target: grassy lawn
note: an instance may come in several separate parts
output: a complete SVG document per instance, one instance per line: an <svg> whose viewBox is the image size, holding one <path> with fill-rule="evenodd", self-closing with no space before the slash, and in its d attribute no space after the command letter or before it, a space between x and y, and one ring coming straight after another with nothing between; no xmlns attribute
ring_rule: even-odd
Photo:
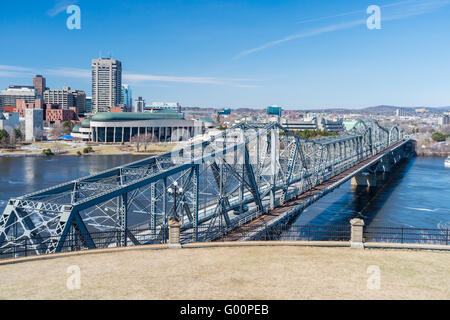
<svg viewBox="0 0 450 320"><path fill-rule="evenodd" d="M144 250L75 256L0 266L0 299L78 299L82 298L93 299L450 299L450 254L446 252L383 250L358 250L347 248L269 247L236 247L232 248L212 248L169 250ZM77 264L81 271L81 289L73 291L66 289L67 267ZM380 289L368 289L367 282L371 275L367 271L369 266L377 266L380 271Z"/></svg>
<svg viewBox="0 0 450 320"><path fill-rule="evenodd" d="M123 145L119 144L111 145L112 144L98 145L91 145L94 152L89 154L106 155L128 154L145 155L153 155L172 151L173 149L177 147L177 143L152 143L147 146L146 151L142 145L138 152L136 146L127 144ZM77 155L78 150L83 154L83 149L87 146L83 145L77 146L62 142L37 142L32 144L28 144L28 146L34 146L41 149L21 149L19 144L17 149L10 149L0 148L0 151L6 154L23 153L32 153L41 154L43 149L50 149L56 153L62 152L65 155Z"/></svg>
<svg viewBox="0 0 450 320"><path fill-rule="evenodd" d="M161 143L152 143L147 146L147 150L144 150L144 147L141 146L140 150L138 152L136 147L131 145L122 145L118 144L116 145L91 145L94 152L90 154L106 155L125 154L149 155L162 153L171 151L177 144L173 143L169 143L165 144ZM80 148L71 150L65 154L69 155L76 155L78 150L79 151L83 152L84 147Z"/></svg>

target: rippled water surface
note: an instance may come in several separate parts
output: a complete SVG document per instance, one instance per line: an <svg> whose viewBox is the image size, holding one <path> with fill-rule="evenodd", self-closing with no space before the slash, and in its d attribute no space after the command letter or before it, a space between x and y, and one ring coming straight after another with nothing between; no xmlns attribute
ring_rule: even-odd
<svg viewBox="0 0 450 320"><path fill-rule="evenodd" d="M0 212L2 213L7 201L12 197L15 197L29 193L75 179L90 175L143 158L144 157L129 155L115 155L111 156L101 155L91 155L87 156L64 156L42 157L0 157Z"/></svg>
<svg viewBox="0 0 450 320"><path fill-rule="evenodd" d="M353 218L358 216L363 217L367 225L376 226L398 226L424 228L445 228L450 227L450 168L444 168L444 158L418 157L404 162L393 172L385 175L383 179L384 183L377 187L370 188L360 187L352 187L349 181L332 193L327 195L305 210L294 224L298 225L310 224L315 225L345 225Z"/></svg>

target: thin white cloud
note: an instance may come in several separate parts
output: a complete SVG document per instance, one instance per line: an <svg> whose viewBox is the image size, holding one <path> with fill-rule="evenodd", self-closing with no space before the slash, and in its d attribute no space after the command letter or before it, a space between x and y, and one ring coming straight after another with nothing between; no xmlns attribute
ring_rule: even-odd
<svg viewBox="0 0 450 320"><path fill-rule="evenodd" d="M0 65L0 70L15 71L21 71L23 72L28 71L32 71L32 69L21 67L16 66Z"/></svg>
<svg viewBox="0 0 450 320"><path fill-rule="evenodd" d="M388 15L384 15L382 11L382 21L388 21L404 19L410 17L426 14L449 5L450 4L450 0L412 0L408 1L404 1L382 6L385 7L404 7ZM281 39L268 42L260 46L251 49L245 50L236 55L233 59L237 59L265 49L279 45L286 42L298 39L320 35L322 34L340 30L349 29L357 26L366 24L366 17L365 19L361 19L322 27L299 33L287 36ZM318 21L340 16L350 15L356 12L350 12L339 15L331 16L315 19ZM315 21L313 19L308 22ZM359 13L365 12L365 10Z"/></svg>
<svg viewBox="0 0 450 320"><path fill-rule="evenodd" d="M261 46L251 49L243 51L236 56L235 55L235 59L266 49L280 44L289 41L303 38L310 37L330 32L339 30L348 29L358 25L364 24L367 21L363 19L359 20L333 25L328 26L297 34L291 35L281 39L269 42Z"/></svg>
<svg viewBox="0 0 450 320"><path fill-rule="evenodd" d="M183 76L166 76L145 74L127 73L123 73L123 80L132 84L143 84L151 82L166 83L202 84L217 85L228 86L242 88L247 88L258 87L250 82L256 82L256 79L240 78L223 78L205 77ZM29 77L30 75L40 73L44 75L58 76L58 77L82 79L87 80L91 80L91 70L87 69L67 68L56 68L40 70L14 66L0 65L0 77Z"/></svg>
<svg viewBox="0 0 450 320"><path fill-rule="evenodd" d="M54 7L48 10L47 13L50 17L53 17L57 15L61 12L66 10L68 6L75 4L79 2L79 0L60 0L55 3Z"/></svg>
<svg viewBox="0 0 450 320"><path fill-rule="evenodd" d="M27 77L31 76L34 73L32 69L21 67L16 66L0 65L0 77L16 78Z"/></svg>
<svg viewBox="0 0 450 320"><path fill-rule="evenodd" d="M230 79L224 78L202 77L178 76L162 76L158 75L136 74L130 74L124 73L124 81L127 81L131 83L154 82L184 83L199 84L204 84L221 85L239 87L254 87L254 85L243 83L249 81L255 81L252 79Z"/></svg>
<svg viewBox="0 0 450 320"><path fill-rule="evenodd" d="M299 24L301 24L315 22L336 18L353 15L357 14L366 13L366 10L355 10L357 11L353 11L339 14L322 17L309 19L296 22ZM406 1L402 1L384 5L380 6L380 8L384 8L393 7L401 5L408 4L419 0L408 0Z"/></svg>
<svg viewBox="0 0 450 320"><path fill-rule="evenodd" d="M86 69L66 68L60 68L56 69L51 69L45 70L45 74L53 75L57 76L73 78L90 79L91 77L91 71Z"/></svg>

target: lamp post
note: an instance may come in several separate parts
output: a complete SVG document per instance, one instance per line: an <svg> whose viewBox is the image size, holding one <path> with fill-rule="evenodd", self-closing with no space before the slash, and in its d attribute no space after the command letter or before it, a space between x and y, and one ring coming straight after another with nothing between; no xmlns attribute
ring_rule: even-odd
<svg viewBox="0 0 450 320"><path fill-rule="evenodd" d="M178 187L178 183L175 181L173 184L173 188L169 187L167 190L168 193L173 196L174 200L173 209L172 213L169 218L169 248L181 248L180 240L180 234L181 222L179 217L177 213L177 196L182 195L183 191L183 187Z"/></svg>
<svg viewBox="0 0 450 320"><path fill-rule="evenodd" d="M170 186L167 190L169 195L173 196L174 200L173 210L171 215L169 218L169 220L180 221L177 211L177 197L178 195L182 195L183 191L183 189L182 187L178 187L178 184L176 180L173 184L173 188L171 187Z"/></svg>

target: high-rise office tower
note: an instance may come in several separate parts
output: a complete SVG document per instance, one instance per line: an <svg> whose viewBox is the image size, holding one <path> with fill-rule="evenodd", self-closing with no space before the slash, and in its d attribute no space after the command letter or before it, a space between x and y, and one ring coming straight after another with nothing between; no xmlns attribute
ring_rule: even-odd
<svg viewBox="0 0 450 320"><path fill-rule="evenodd" d="M34 88L39 96L42 98L43 97L43 93L46 89L46 79L40 75L36 75L33 79L33 84Z"/></svg>
<svg viewBox="0 0 450 320"><path fill-rule="evenodd" d="M121 103L122 83L122 66L120 61L109 58L100 58L92 60L92 108L93 113L110 111L110 107L116 107Z"/></svg>
<svg viewBox="0 0 450 320"><path fill-rule="evenodd" d="M131 88L129 85L125 84L121 86L123 87L122 88L121 103L130 109L133 107L132 92Z"/></svg>

